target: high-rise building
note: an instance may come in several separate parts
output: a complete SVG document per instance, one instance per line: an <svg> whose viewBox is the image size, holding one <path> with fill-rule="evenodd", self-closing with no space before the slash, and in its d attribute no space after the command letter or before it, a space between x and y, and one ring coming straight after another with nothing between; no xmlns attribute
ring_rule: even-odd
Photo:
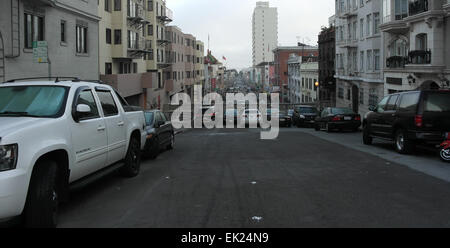
<svg viewBox="0 0 450 248"><path fill-rule="evenodd" d="M277 8L269 6L269 2L257 2L254 10L252 23L253 37L253 41L252 45L253 49L252 55L253 67L263 62L273 62L273 55L272 50L276 48L278 43L278 17Z"/></svg>

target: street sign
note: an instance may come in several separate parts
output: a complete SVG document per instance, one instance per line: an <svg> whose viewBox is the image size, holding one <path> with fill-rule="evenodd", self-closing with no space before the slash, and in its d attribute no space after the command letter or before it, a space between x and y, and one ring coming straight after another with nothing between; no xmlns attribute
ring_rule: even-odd
<svg viewBox="0 0 450 248"><path fill-rule="evenodd" d="M33 44L33 61L36 63L48 63L48 46L47 41L34 41Z"/></svg>

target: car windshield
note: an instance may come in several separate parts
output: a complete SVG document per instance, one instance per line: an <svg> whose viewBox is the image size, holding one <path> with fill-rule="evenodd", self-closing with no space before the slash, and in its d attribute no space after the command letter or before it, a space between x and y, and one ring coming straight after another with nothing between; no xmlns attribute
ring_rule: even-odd
<svg viewBox="0 0 450 248"><path fill-rule="evenodd" d="M317 113L317 109L313 107L299 107L299 109L298 109L300 113L311 114L315 114Z"/></svg>
<svg viewBox="0 0 450 248"><path fill-rule="evenodd" d="M430 112L450 112L450 93L448 92L431 92L427 94L427 95L425 103L425 111Z"/></svg>
<svg viewBox="0 0 450 248"><path fill-rule="evenodd" d="M17 117L25 116L30 117L55 118L62 115L64 110L68 89L67 87L59 86L13 86L9 87L0 87L0 116Z"/></svg>
<svg viewBox="0 0 450 248"><path fill-rule="evenodd" d="M332 108L331 111L332 114L342 115L343 114L354 114L354 113L351 109L345 108Z"/></svg>
<svg viewBox="0 0 450 248"><path fill-rule="evenodd" d="M149 126L153 125L154 118L152 117L154 117L154 113L152 112L145 112L144 114L145 116L146 124Z"/></svg>

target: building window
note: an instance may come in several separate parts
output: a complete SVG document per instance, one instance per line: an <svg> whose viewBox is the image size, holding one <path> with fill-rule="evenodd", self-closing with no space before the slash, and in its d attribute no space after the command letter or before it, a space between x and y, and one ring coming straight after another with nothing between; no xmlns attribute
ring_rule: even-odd
<svg viewBox="0 0 450 248"><path fill-rule="evenodd" d="M153 11L153 0L148 0L148 11Z"/></svg>
<svg viewBox="0 0 450 248"><path fill-rule="evenodd" d="M105 0L105 11L110 12L111 12L111 0Z"/></svg>
<svg viewBox="0 0 450 248"><path fill-rule="evenodd" d="M378 104L378 96L375 92L374 90L371 90L369 94L369 107L375 108Z"/></svg>
<svg viewBox="0 0 450 248"><path fill-rule="evenodd" d="M120 0L114 0L114 11L121 11L121 9L122 1Z"/></svg>
<svg viewBox="0 0 450 248"><path fill-rule="evenodd" d="M138 64L137 63L133 63L133 73L137 73L138 71Z"/></svg>
<svg viewBox="0 0 450 248"><path fill-rule="evenodd" d="M116 30L114 30L114 44L121 44L122 42L122 34L120 29Z"/></svg>
<svg viewBox="0 0 450 248"><path fill-rule="evenodd" d="M61 23L61 42L65 43L66 41L66 21L62 20Z"/></svg>
<svg viewBox="0 0 450 248"><path fill-rule="evenodd" d="M361 39L364 38L364 18L360 19L360 37Z"/></svg>
<svg viewBox="0 0 450 248"><path fill-rule="evenodd" d="M111 38L112 40L111 36L112 34L111 29L108 29L107 27L106 32L106 44L111 44Z"/></svg>
<svg viewBox="0 0 450 248"><path fill-rule="evenodd" d="M29 49L33 48L33 42L38 41L43 41L44 39L44 19L45 18L25 13L25 26L24 30L25 40L25 48L29 48Z"/></svg>
<svg viewBox="0 0 450 248"><path fill-rule="evenodd" d="M351 90L349 89L347 89L347 100L351 100Z"/></svg>
<svg viewBox="0 0 450 248"><path fill-rule="evenodd" d="M360 72L364 72L364 51L361 51L360 54Z"/></svg>
<svg viewBox="0 0 450 248"><path fill-rule="evenodd" d="M153 25L148 25L148 34L149 36L153 36Z"/></svg>
<svg viewBox="0 0 450 248"><path fill-rule="evenodd" d="M380 71L380 50L375 50L373 51L374 61L374 69L378 71L379 69Z"/></svg>
<svg viewBox="0 0 450 248"><path fill-rule="evenodd" d="M112 74L112 63L105 63L105 74L108 75Z"/></svg>
<svg viewBox="0 0 450 248"><path fill-rule="evenodd" d="M338 98L343 99L344 97L344 89L340 87L338 89Z"/></svg>
<svg viewBox="0 0 450 248"><path fill-rule="evenodd" d="M369 50L367 52L367 70L370 71L372 70L372 52L373 51Z"/></svg>
<svg viewBox="0 0 450 248"><path fill-rule="evenodd" d="M87 43L87 34L88 28L83 26L77 25L76 28L76 52L81 54L85 54L88 52Z"/></svg>
<svg viewBox="0 0 450 248"><path fill-rule="evenodd" d="M371 27L372 23L371 18L372 20L372 15L370 14L368 15L367 16L367 20L366 25L367 23L366 30L366 35L369 36L371 35Z"/></svg>
<svg viewBox="0 0 450 248"><path fill-rule="evenodd" d="M379 29L380 21L380 17L379 13L374 13L374 34L379 34L380 30Z"/></svg>

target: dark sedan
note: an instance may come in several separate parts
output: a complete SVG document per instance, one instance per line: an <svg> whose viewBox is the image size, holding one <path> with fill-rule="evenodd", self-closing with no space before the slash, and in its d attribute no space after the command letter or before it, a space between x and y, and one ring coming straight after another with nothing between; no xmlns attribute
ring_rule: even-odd
<svg viewBox="0 0 450 248"><path fill-rule="evenodd" d="M327 132L331 132L333 130L348 130L357 131L361 125L361 115L354 113L351 109L347 108L326 108L322 111L321 115L316 118L315 129L317 132L324 128Z"/></svg>
<svg viewBox="0 0 450 248"><path fill-rule="evenodd" d="M289 111L267 109L267 120L270 121L273 114L278 113L279 113L279 126L282 127L291 127L292 125L292 119L288 112Z"/></svg>
<svg viewBox="0 0 450 248"><path fill-rule="evenodd" d="M147 133L147 139L143 154L148 157L152 158L156 158L162 150L166 149L169 150L174 148L175 140L175 136L173 127L171 123L167 118L161 111L157 110L152 110L150 111L145 111L144 113L146 121L146 125L145 129Z"/></svg>
<svg viewBox="0 0 450 248"><path fill-rule="evenodd" d="M313 127L315 124L315 120L318 114L318 110L315 107L311 106L303 105L305 106L299 106L294 109L293 118L292 116L293 124L300 128L301 127L306 127L304 126Z"/></svg>

